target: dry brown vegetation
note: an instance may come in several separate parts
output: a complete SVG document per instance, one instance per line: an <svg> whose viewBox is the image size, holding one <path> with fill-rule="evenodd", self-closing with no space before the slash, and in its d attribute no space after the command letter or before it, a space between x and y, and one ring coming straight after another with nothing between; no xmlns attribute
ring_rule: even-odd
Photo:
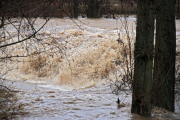
<svg viewBox="0 0 180 120"><path fill-rule="evenodd" d="M16 103L17 101L17 99L13 90L9 89L7 86L3 85L2 81L1 79L0 92L0 119L3 120L13 119L17 116L14 115L17 115L19 107L18 109L18 107Z"/></svg>

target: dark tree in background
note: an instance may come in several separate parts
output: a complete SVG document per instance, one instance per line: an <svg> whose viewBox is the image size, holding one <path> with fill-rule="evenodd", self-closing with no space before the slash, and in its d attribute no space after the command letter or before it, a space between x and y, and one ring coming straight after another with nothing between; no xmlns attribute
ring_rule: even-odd
<svg viewBox="0 0 180 120"><path fill-rule="evenodd" d="M179 18L180 17L179 8L179 0L177 0L177 17Z"/></svg>
<svg viewBox="0 0 180 120"><path fill-rule="evenodd" d="M171 111L174 111L174 97L175 77L175 65L176 45L176 38L175 19L175 0L156 0L156 4L158 5L156 8L156 40L155 49L154 68L154 86L155 94L154 103L156 106L164 108Z"/></svg>
<svg viewBox="0 0 180 120"><path fill-rule="evenodd" d="M72 6L72 14L74 18L77 18L78 16L78 10L79 4L79 0L72 0L71 4L72 2L71 8Z"/></svg>
<svg viewBox="0 0 180 120"><path fill-rule="evenodd" d="M101 4L102 6L102 0L88 0L87 16L89 18L99 18L103 15L101 13L101 6L102 8Z"/></svg>
<svg viewBox="0 0 180 120"><path fill-rule="evenodd" d="M135 50L134 52L135 60L134 77L133 86L132 105L131 112L137 114L144 116L151 116L151 111L152 107L151 102L151 98L152 78L153 58L153 51L154 31L154 13L153 0L138 0L138 5L137 20L136 37Z"/></svg>

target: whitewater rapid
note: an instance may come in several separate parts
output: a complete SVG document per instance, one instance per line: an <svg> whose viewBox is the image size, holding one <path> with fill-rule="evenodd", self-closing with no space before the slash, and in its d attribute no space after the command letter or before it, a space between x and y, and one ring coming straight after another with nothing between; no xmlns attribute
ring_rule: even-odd
<svg viewBox="0 0 180 120"><path fill-rule="evenodd" d="M0 62L0 69L1 79L5 80L4 82L9 88L14 89L17 93L18 102L22 111L28 114L18 116L23 120L66 120L76 119L81 120L87 119L90 120L106 120L113 119L111 120L142 119L146 119L131 114L130 110L131 108L131 90L127 89L127 94L121 90L118 95L112 94L111 86L116 79L120 74L124 74L123 65L116 64L118 58L123 59L123 57L120 53L122 46L118 44L117 39L120 37L125 45L128 43L124 24L124 17L120 20L108 19L94 19L80 18L79 20L75 20L79 27L71 19L51 19L48 23L37 35L39 42L33 38L23 43L10 47L6 49L8 54L18 55L23 55L32 54L26 58L14 58L10 60ZM179 119L180 117L179 113L180 103L176 102L176 113L172 113L154 108L153 116L156 118L163 119ZM129 27L127 28L130 32L130 36L132 41L132 49L135 36L135 24L136 18L134 16L127 18ZM180 37L179 33L180 29L180 21L176 21L177 31L177 51L179 51L180 46ZM116 102L118 97L124 106L120 108L117 108ZM11 26L6 27L12 34L16 30ZM39 18L36 23L36 27L40 26L43 20ZM28 53L25 47L25 45L28 49ZM1 53L2 57L4 55L2 51ZM16 36L13 40L17 40Z"/></svg>

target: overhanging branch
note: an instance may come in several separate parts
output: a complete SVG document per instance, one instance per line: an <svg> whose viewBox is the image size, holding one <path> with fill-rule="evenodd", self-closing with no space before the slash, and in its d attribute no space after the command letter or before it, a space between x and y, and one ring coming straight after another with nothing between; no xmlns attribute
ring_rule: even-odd
<svg viewBox="0 0 180 120"><path fill-rule="evenodd" d="M0 46L0 48L2 48L13 45L19 43L23 42L29 39L39 32L46 24L49 20L51 18L48 18L44 24L36 31L34 33L28 37L22 40L15 42L3 45Z"/></svg>

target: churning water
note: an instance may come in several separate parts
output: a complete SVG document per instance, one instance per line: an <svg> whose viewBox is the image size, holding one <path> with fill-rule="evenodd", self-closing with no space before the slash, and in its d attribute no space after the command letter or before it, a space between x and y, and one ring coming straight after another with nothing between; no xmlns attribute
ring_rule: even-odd
<svg viewBox="0 0 180 120"><path fill-rule="evenodd" d="M12 57L11 59L1 60L0 64L1 74L2 78L6 79L6 84L12 88L18 91L17 95L22 106L22 110L28 112L28 116L21 116L21 119L40 119L47 120L51 119L56 120L73 119L97 119L101 120L116 119L141 119L140 117L132 115L130 112L131 104L131 93L129 90L128 94L121 92L117 95L112 94L112 90L110 87L119 75L125 74L126 68L124 61L124 49L129 50L126 46L130 43L133 52L135 36L135 17L130 17L126 19L122 18L117 20L109 19L91 19L81 18L74 23L71 19L51 19L45 27L36 35L36 39L32 38L24 42L8 47L5 49L1 49L0 53L2 57L11 56L28 56L26 57ZM161 114L162 110L156 110L152 113L157 118L169 119L170 118L179 118L179 115L175 113L176 114L165 112L162 114L167 116L162 118ZM7 30L12 34L16 34L16 29L11 26L7 26ZM118 96L123 104L122 108L117 108L116 101ZM39 28L44 21L39 18L36 22L36 28ZM15 36L8 42L17 41L19 37ZM121 38L121 45L116 39ZM177 103L176 110L179 109L179 103ZM180 40L177 35L177 44ZM33 32L30 30L29 34ZM129 58L126 60L130 62Z"/></svg>

